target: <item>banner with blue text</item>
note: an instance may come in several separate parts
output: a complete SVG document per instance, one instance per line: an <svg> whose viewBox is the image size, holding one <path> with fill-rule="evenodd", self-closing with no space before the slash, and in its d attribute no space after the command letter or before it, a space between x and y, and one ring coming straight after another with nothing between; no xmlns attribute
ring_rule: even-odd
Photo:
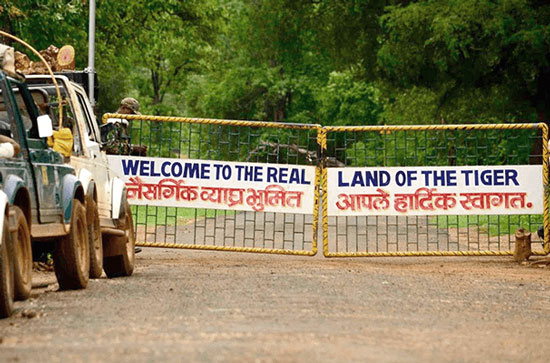
<svg viewBox="0 0 550 363"><path fill-rule="evenodd" d="M366 215L386 215L390 216L409 215L498 215L521 214L543 214L543 198L542 165L523 165L521 166L476 166L444 167L332 168L328 168L328 215L341 216Z"/></svg>
<svg viewBox="0 0 550 363"><path fill-rule="evenodd" d="M108 155L110 167L121 176L126 185L128 201L134 205L144 205L235 210L247 211L313 214L315 182L315 166L309 166L202 160L140 157Z"/></svg>

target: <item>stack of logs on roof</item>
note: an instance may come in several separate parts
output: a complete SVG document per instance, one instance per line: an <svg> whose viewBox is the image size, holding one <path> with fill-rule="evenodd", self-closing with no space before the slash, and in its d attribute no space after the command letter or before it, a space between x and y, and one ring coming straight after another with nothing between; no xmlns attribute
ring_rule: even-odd
<svg viewBox="0 0 550 363"><path fill-rule="evenodd" d="M60 49L51 44L48 48L39 52L54 72L66 70L75 70L75 52L73 47L69 45L65 45ZM47 68L42 61L31 61L29 57L25 54L17 51L15 53L15 65L16 71L24 75L35 74L44 74L48 73Z"/></svg>

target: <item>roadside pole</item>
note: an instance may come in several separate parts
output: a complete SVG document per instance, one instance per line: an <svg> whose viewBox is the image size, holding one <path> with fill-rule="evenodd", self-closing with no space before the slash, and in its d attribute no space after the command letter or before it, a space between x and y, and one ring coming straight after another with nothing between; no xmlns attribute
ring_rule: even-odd
<svg viewBox="0 0 550 363"><path fill-rule="evenodd" d="M95 0L90 0L89 3L89 45L88 62L88 66L86 70L88 73L88 81L89 89L88 94L90 102L93 108L95 106L94 91L94 80L95 70L94 65L95 43L95 15L96 5Z"/></svg>

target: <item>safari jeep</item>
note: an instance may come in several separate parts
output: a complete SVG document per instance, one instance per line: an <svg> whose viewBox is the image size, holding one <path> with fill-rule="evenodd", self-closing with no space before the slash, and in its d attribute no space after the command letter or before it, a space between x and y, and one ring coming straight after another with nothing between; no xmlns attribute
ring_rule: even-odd
<svg viewBox="0 0 550 363"><path fill-rule="evenodd" d="M135 258L135 240L131 210L126 200L126 192L124 184L110 168L105 152L100 150L101 142L99 127L85 91L81 86L62 75L57 75L56 80L60 87L64 104L63 125L71 128L74 140L73 150L69 162L76 170L77 175L85 190L85 205L87 214L90 245L90 277L95 278L100 277L103 267L108 277L127 276L133 274ZM50 76L31 75L26 77L32 97L41 110L51 116L55 123L59 116L57 107L50 107L57 104L56 93Z"/></svg>
<svg viewBox="0 0 550 363"><path fill-rule="evenodd" d="M19 144L21 151L11 157L0 158L0 189L6 194L9 205L9 230L12 243L11 251L14 265L14 299L24 300L30 296L32 284L32 245L41 244L52 246L55 273L61 289L77 289L86 287L89 279L89 246L86 221L85 196L83 185L76 176L74 168L64 162L63 156L48 147L46 139L52 132L52 122L49 116L38 117L38 112L25 83L14 78L8 77L0 70L0 134L9 137Z"/></svg>

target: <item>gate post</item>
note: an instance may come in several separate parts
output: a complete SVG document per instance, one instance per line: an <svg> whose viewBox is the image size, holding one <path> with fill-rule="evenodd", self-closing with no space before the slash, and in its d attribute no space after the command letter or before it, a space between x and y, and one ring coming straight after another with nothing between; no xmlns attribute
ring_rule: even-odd
<svg viewBox="0 0 550 363"><path fill-rule="evenodd" d="M542 159L543 173L543 220L544 236L543 245L545 254L550 254L550 226L549 191L549 162L548 139L548 125L545 123L539 123L539 126L542 130L542 153L543 161Z"/></svg>
<svg viewBox="0 0 550 363"><path fill-rule="evenodd" d="M325 257L329 255L328 244L328 224L327 201L327 172L326 168L327 164L326 162L327 146L327 132L324 126L319 130L318 137L317 141L319 146L319 166L321 170L321 182L320 189L321 187L322 207L322 222L323 250L323 254Z"/></svg>
<svg viewBox="0 0 550 363"><path fill-rule="evenodd" d="M515 243L514 258L516 262L520 263L528 260L532 254L531 247L531 233L523 228L519 228L515 233Z"/></svg>

